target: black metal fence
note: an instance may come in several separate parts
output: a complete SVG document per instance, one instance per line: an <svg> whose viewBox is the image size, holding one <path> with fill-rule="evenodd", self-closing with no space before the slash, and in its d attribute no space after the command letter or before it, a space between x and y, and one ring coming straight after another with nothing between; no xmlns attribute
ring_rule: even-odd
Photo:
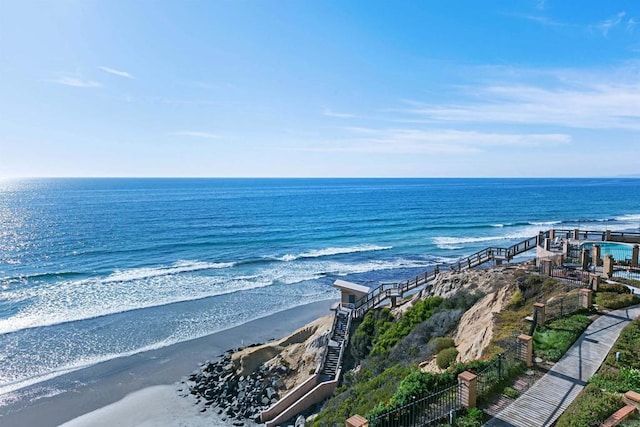
<svg viewBox="0 0 640 427"><path fill-rule="evenodd" d="M627 267L617 268L615 267L613 272L613 277L631 279L636 280L640 280L640 268L635 267Z"/></svg>
<svg viewBox="0 0 640 427"><path fill-rule="evenodd" d="M567 315L576 312L581 308L580 295L576 293L568 296L558 297L548 301L545 306L545 317L547 321Z"/></svg>
<svg viewBox="0 0 640 427"><path fill-rule="evenodd" d="M393 409L368 420L371 427L408 427L429 426L448 416L461 408L460 395L460 384L455 384L401 407Z"/></svg>
<svg viewBox="0 0 640 427"><path fill-rule="evenodd" d="M369 425L373 427L411 427L435 425L444 419L448 419L452 413L462 408L461 395L461 384L454 384L439 391L418 399L411 403L388 411L369 420ZM492 363L477 373L477 391L479 399L487 398L497 390L505 379L509 377L519 368L523 366L526 350L525 346L519 340L514 340L505 351L496 357Z"/></svg>
<svg viewBox="0 0 640 427"><path fill-rule="evenodd" d="M492 363L481 371L477 373L478 389L478 397L480 400L488 398L497 391L504 379L510 377L515 371L523 366L526 349L522 342L515 340L503 353L499 354Z"/></svg>
<svg viewBox="0 0 640 427"><path fill-rule="evenodd" d="M553 266L551 269L551 277L580 286L584 285L588 285L589 281L589 272L563 266Z"/></svg>
<svg viewBox="0 0 640 427"><path fill-rule="evenodd" d="M581 263L581 249L580 245L570 245L572 244L568 245L567 252L565 258L565 262L579 264ZM590 253L587 249L589 259L591 258Z"/></svg>

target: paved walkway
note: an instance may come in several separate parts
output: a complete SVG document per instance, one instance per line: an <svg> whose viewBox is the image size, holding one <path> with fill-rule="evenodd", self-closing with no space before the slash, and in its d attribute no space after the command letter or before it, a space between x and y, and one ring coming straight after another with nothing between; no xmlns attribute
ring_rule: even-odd
<svg viewBox="0 0 640 427"><path fill-rule="evenodd" d="M492 427L506 426L523 427L536 427L549 426L559 417L585 386L587 381L598 369L618 337L622 329L632 320L640 315L640 304L630 308L617 310L599 317L590 325L576 342L545 376L536 382L532 387L509 406L500 412L485 425Z"/></svg>

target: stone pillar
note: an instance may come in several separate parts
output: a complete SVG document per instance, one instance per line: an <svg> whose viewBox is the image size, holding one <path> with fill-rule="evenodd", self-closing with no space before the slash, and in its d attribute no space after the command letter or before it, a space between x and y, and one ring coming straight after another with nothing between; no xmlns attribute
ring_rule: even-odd
<svg viewBox="0 0 640 427"><path fill-rule="evenodd" d="M639 265L640 246L637 244L635 244L632 249L631 266L634 267L638 267Z"/></svg>
<svg viewBox="0 0 640 427"><path fill-rule="evenodd" d="M544 241L543 232L540 231L538 234L537 239L537 243L536 241L537 246L542 246Z"/></svg>
<svg viewBox="0 0 640 427"><path fill-rule="evenodd" d="M546 321L545 310L545 304L541 303L535 303L534 306L534 319L538 319L536 321L536 326L544 325L545 321Z"/></svg>
<svg viewBox="0 0 640 427"><path fill-rule="evenodd" d="M573 233L573 237L575 240L579 240L579 229L574 229Z"/></svg>
<svg viewBox="0 0 640 427"><path fill-rule="evenodd" d="M592 304L592 291L589 289L582 288L579 292L580 292L580 306L583 308L590 308Z"/></svg>
<svg viewBox="0 0 640 427"><path fill-rule="evenodd" d="M552 274L552 268L553 264L552 261L548 260L541 260L542 269L542 273L547 276L551 276Z"/></svg>
<svg viewBox="0 0 640 427"><path fill-rule="evenodd" d="M609 279L613 277L613 270L614 260L612 255L607 255L604 260L603 265L603 273L606 278Z"/></svg>
<svg viewBox="0 0 640 427"><path fill-rule="evenodd" d="M569 251L569 240L567 239L563 241L563 255L566 257L568 257Z"/></svg>
<svg viewBox="0 0 640 427"><path fill-rule="evenodd" d="M549 232L549 236L550 240L554 240L555 238L555 229L550 229Z"/></svg>
<svg viewBox="0 0 640 427"><path fill-rule="evenodd" d="M357 414L353 416L346 420L346 427L368 427L369 423L367 419Z"/></svg>
<svg viewBox="0 0 640 427"><path fill-rule="evenodd" d="M544 240L544 244L543 248L547 251L551 250L550 249L551 238L545 238Z"/></svg>
<svg viewBox="0 0 640 427"><path fill-rule="evenodd" d="M605 241L610 241L611 239L611 232L610 230L606 230L605 235Z"/></svg>
<svg viewBox="0 0 640 427"><path fill-rule="evenodd" d="M589 284L590 288L593 292L597 292L599 288L600 282L600 276L596 274L591 274L589 277Z"/></svg>
<svg viewBox="0 0 640 427"><path fill-rule="evenodd" d="M586 249L582 249L580 255L580 262L582 266L582 270L585 271L589 270L588 269L588 266L590 261L588 256L588 252Z"/></svg>
<svg viewBox="0 0 640 427"><path fill-rule="evenodd" d="M474 374L468 371L464 371L458 375L458 383L461 384L460 395L460 401L463 406L468 409L476 407L477 393L477 375Z"/></svg>
<svg viewBox="0 0 640 427"><path fill-rule="evenodd" d="M392 296L391 299L391 307L394 308L396 307L397 303L397 298L396 296Z"/></svg>
<svg viewBox="0 0 640 427"><path fill-rule="evenodd" d="M597 266L601 266L603 265L603 261L601 258L601 249L600 245L594 244L592 250L592 264L594 267Z"/></svg>
<svg viewBox="0 0 640 427"><path fill-rule="evenodd" d="M533 363L533 344L532 337L528 335L522 334L517 337L520 347L519 358L525 363L527 367L531 367Z"/></svg>

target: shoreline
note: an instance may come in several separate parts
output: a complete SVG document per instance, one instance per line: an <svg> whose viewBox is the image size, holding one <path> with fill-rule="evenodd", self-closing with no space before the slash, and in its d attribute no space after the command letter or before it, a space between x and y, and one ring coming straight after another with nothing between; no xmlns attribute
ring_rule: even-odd
<svg viewBox="0 0 640 427"><path fill-rule="evenodd" d="M332 300L323 300L282 311L203 337L140 353L103 362L32 385L18 391L21 397L14 401L0 407L0 423L3 427L22 426L56 426L120 401L129 394L156 386L173 384L185 378L204 361L216 359L227 350L282 337L320 317L329 314ZM194 414L199 410L194 406Z"/></svg>

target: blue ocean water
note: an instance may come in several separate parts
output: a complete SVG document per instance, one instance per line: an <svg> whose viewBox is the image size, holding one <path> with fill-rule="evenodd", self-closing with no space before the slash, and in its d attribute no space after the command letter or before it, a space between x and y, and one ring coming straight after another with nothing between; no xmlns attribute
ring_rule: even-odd
<svg viewBox="0 0 640 427"><path fill-rule="evenodd" d="M490 245L504 247L549 228L640 230L640 179L258 179L36 179L0 182L0 396L61 373L105 360L198 337L307 302L338 297L331 285L337 277L369 285L405 279L437 263L451 261Z"/></svg>

